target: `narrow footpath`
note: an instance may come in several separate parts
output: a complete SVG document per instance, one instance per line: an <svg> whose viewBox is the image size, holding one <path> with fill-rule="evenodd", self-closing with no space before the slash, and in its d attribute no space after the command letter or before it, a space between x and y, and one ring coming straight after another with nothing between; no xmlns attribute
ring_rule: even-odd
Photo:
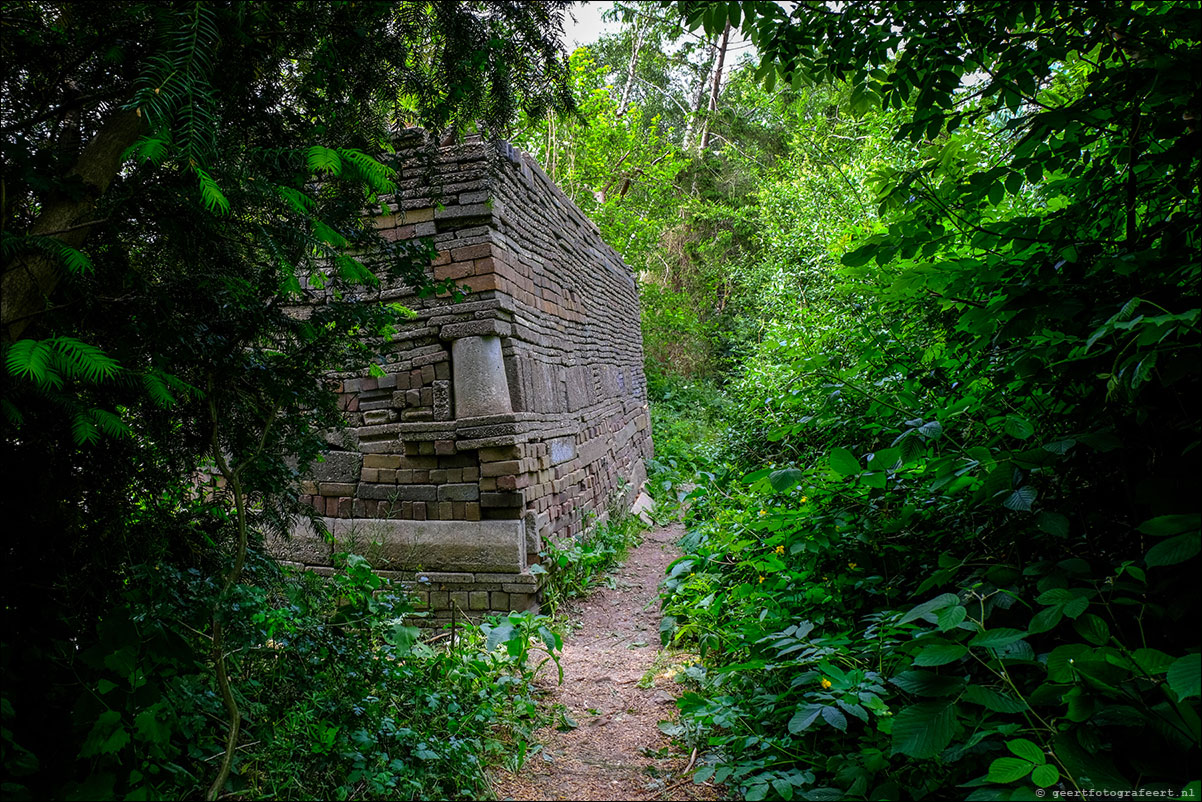
<svg viewBox="0 0 1202 802"><path fill-rule="evenodd" d="M683 658L660 654L658 586L669 563L679 554L675 544L683 533L679 523L647 531L643 544L631 550L625 563L613 572L615 587L600 587L587 598L573 601L563 612L571 623L563 648L564 682L560 687L549 664L538 681L548 692L547 705L558 711L552 724L538 733L542 750L530 756L517 775L500 769L491 776L494 790L499 800L710 800L719 798L714 787L694 785L687 770L691 756L673 748L670 739L658 730L658 721L676 718L675 698L682 688L671 677Z"/></svg>

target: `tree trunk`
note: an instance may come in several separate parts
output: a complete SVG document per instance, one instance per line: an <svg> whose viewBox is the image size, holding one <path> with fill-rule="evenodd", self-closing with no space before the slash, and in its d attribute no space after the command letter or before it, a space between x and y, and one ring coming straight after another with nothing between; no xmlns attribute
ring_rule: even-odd
<svg viewBox="0 0 1202 802"><path fill-rule="evenodd" d="M691 111L683 142L685 152L691 151L694 139L697 134L697 128L702 119L700 114L705 97L705 91L716 60L717 36L710 48L714 53L704 71L700 75L697 85L697 89L691 105Z"/></svg>
<svg viewBox="0 0 1202 802"><path fill-rule="evenodd" d="M724 29L716 58L715 72L713 81L708 110L702 131L700 150L704 151L708 148L710 140L710 126L711 120L717 109L717 104L720 91L725 57L729 41L731 27L728 21Z"/></svg>
<svg viewBox="0 0 1202 802"><path fill-rule="evenodd" d="M616 116L621 117L627 109L636 71L639 55L649 24L644 22L641 26L636 20L635 34L632 46L632 51L624 88L616 112Z"/></svg>
<svg viewBox="0 0 1202 802"><path fill-rule="evenodd" d="M28 235L55 239L72 248L80 248L92 227L84 224L93 213L97 203L118 173L122 155L137 139L143 130L144 120L135 110L123 110L111 115L83 150L67 177L79 176L86 191L78 197L57 193L46 200L41 213L29 230ZM6 266L0 285L0 323L5 341L12 342L19 338L33 317L41 312L61 277L61 265L57 259L38 253L22 253Z"/></svg>

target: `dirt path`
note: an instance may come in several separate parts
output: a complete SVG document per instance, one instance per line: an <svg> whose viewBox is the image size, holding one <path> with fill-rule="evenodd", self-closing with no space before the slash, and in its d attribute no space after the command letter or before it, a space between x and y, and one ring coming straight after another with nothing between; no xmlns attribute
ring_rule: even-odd
<svg viewBox="0 0 1202 802"><path fill-rule="evenodd" d="M569 722L557 712L554 723L540 732L542 751L531 756L517 775L498 769L491 781L500 800L697 800L718 798L713 788L694 785L684 772L690 756L676 751L657 727L659 721L675 717L674 700L681 687L668 677L673 662L659 656L659 609L657 589L666 567L678 554L675 544L683 532L678 524L649 530L642 545L631 551L624 565L614 572L617 587L597 589L591 596L573 603L564 613L574 625L566 637L563 650L564 684L558 687L550 671L539 680L548 689L548 705L562 705Z"/></svg>

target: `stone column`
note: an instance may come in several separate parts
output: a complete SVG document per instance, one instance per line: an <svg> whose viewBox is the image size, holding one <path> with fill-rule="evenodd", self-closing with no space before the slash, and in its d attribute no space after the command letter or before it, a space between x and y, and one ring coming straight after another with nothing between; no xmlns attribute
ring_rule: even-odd
<svg viewBox="0 0 1202 802"><path fill-rule="evenodd" d="M511 413L512 407L502 352L500 337L494 335L461 337L452 341L453 393L456 419Z"/></svg>

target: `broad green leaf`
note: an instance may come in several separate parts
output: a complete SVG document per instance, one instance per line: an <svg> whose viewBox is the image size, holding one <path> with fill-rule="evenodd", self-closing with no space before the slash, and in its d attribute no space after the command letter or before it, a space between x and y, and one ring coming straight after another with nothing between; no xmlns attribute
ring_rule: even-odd
<svg viewBox="0 0 1202 802"><path fill-rule="evenodd" d="M1028 485L1015 489L1002 502L1003 507L1016 511L1030 511L1037 495L1036 489Z"/></svg>
<svg viewBox="0 0 1202 802"><path fill-rule="evenodd" d="M491 629L488 634L486 641L486 651L491 652L495 650L502 644L507 642L514 637L515 630L514 626L510 623L506 621Z"/></svg>
<svg viewBox="0 0 1202 802"><path fill-rule="evenodd" d="M874 471L886 471L894 469L902 458L902 452L900 448L891 448L882 449L873 453L868 463L868 467Z"/></svg>
<svg viewBox="0 0 1202 802"><path fill-rule="evenodd" d="M956 730L955 710L954 705L948 702L921 702L903 709L897 713L892 722L892 743L894 752L916 758L925 759L934 757L947 748Z"/></svg>
<svg viewBox="0 0 1202 802"><path fill-rule="evenodd" d="M1052 588L1038 595L1036 602L1042 605L1062 605L1072 601L1078 596L1066 588Z"/></svg>
<svg viewBox="0 0 1202 802"><path fill-rule="evenodd" d="M1025 440L1031 437L1034 433L1034 427L1025 419L1017 415L1008 415L1005 419L1003 426L1006 433L1015 438L1021 440Z"/></svg>
<svg viewBox="0 0 1202 802"><path fill-rule="evenodd" d="M420 634L420 630L415 627L397 623L389 630L387 638L388 642L396 648L396 654L402 657L410 653Z"/></svg>
<svg viewBox="0 0 1202 802"><path fill-rule="evenodd" d="M1169 686L1177 695L1179 700L1202 695L1202 655L1195 653L1177 659L1168 669L1166 679Z"/></svg>
<svg viewBox="0 0 1202 802"><path fill-rule="evenodd" d="M829 458L829 462L831 467L834 471L842 476L850 476L860 473L862 469L856 457L849 450L839 447L835 447L832 451Z"/></svg>
<svg viewBox="0 0 1202 802"><path fill-rule="evenodd" d="M799 733L807 729L822 713L824 706L815 704L809 704L799 708L790 719L787 726L790 733L795 734Z"/></svg>
<svg viewBox="0 0 1202 802"><path fill-rule="evenodd" d="M772 472L769 476L769 483L776 492L784 492L790 489L799 483L803 476L802 472L795 468L788 468Z"/></svg>
<svg viewBox="0 0 1202 802"><path fill-rule="evenodd" d="M1145 521L1137 529L1142 533L1158 537L1165 537L1199 530L1202 526L1202 515L1194 514L1187 515L1174 515L1162 516Z"/></svg>
<svg viewBox="0 0 1202 802"><path fill-rule="evenodd" d="M1025 778L1035 767L1034 763L1015 757L1001 757L994 760L991 764L987 776L989 781L997 783L1010 783Z"/></svg>
<svg viewBox="0 0 1202 802"><path fill-rule="evenodd" d="M967 615L967 611L963 606L957 605L958 606L948 607L941 610L937 613L937 624L940 631L947 631L956 627L966 619Z"/></svg>
<svg viewBox="0 0 1202 802"><path fill-rule="evenodd" d="M1062 538L1067 536L1070 532L1070 523L1067 517L1058 513L1043 511L1038 514L1036 518L1036 524L1040 530L1052 536Z"/></svg>
<svg viewBox="0 0 1202 802"><path fill-rule="evenodd" d="M1007 646L1027 636L1026 631L1010 628L995 628L978 633L969 641L969 645L978 647L996 649Z"/></svg>
<svg viewBox="0 0 1202 802"><path fill-rule="evenodd" d="M927 439L933 440L939 438L943 433L942 425L937 421L930 421L920 426L917 430L920 435Z"/></svg>
<svg viewBox="0 0 1202 802"><path fill-rule="evenodd" d="M1108 642L1110 637L1110 630L1105 620L1094 614L1090 614L1076 620L1073 625L1079 635L1091 644L1099 646Z"/></svg>
<svg viewBox="0 0 1202 802"><path fill-rule="evenodd" d="M977 704L995 712L1008 713L1017 713L1027 709L1026 703L1014 697L1007 693L1003 693L980 685L969 685L961 696L962 700Z"/></svg>
<svg viewBox="0 0 1202 802"><path fill-rule="evenodd" d="M927 616L949 606L961 604L957 594L945 593L931 600L918 605L905 614L898 624L904 624Z"/></svg>
<svg viewBox="0 0 1202 802"><path fill-rule="evenodd" d="M1046 666L1049 679L1054 682L1063 683L1071 682L1075 677L1075 664L1077 660L1086 658L1092 653L1092 649L1084 644L1068 644L1055 648L1048 656Z"/></svg>
<svg viewBox="0 0 1202 802"><path fill-rule="evenodd" d="M1030 634L1037 634L1051 630L1061 621L1064 615L1063 607L1057 606L1048 607L1035 614L1027 628Z"/></svg>
<svg viewBox="0 0 1202 802"><path fill-rule="evenodd" d="M968 648L961 644L936 644L923 648L914 659L913 664L917 666L931 667L943 665L954 662L968 653Z"/></svg>
<svg viewBox="0 0 1202 802"><path fill-rule="evenodd" d="M135 719L135 729L140 739L154 743L164 743L170 739L170 729L159 721L153 708L141 712Z"/></svg>
<svg viewBox="0 0 1202 802"><path fill-rule="evenodd" d="M1166 673L1175 662L1174 658L1159 650L1151 648L1143 648L1135 650L1130 657L1138 667L1145 673L1153 676Z"/></svg>
<svg viewBox="0 0 1202 802"><path fill-rule="evenodd" d="M1034 764L1042 764L1046 762L1046 756L1041 748L1036 744L1030 740L1019 738L1007 742L1006 746L1012 753Z"/></svg>
<svg viewBox="0 0 1202 802"><path fill-rule="evenodd" d="M1176 536L1160 542L1149 550L1145 558L1146 564L1150 567L1173 565L1184 562L1197 555L1202 548L1202 536L1197 531Z"/></svg>
<svg viewBox="0 0 1202 802"><path fill-rule="evenodd" d="M830 725L841 731L846 731L847 727L847 720L845 716L841 711L834 707L824 706L821 712L823 719Z"/></svg>
<svg viewBox="0 0 1202 802"><path fill-rule="evenodd" d="M942 676L933 672L920 670L908 670L892 678L888 681L900 688L905 692L920 696L936 697L953 695L959 693L964 687L964 678L956 677Z"/></svg>
<svg viewBox="0 0 1202 802"><path fill-rule="evenodd" d="M844 254L840 261L844 266L851 267L859 267L865 265L875 257L877 252L880 248L880 243L868 243L854 250Z"/></svg>
<svg viewBox="0 0 1202 802"><path fill-rule="evenodd" d="M1055 765L1049 763L1045 763L1036 767L1032 773L1031 778L1035 785L1041 788L1046 788L1056 784L1059 780L1060 776L1059 771Z"/></svg>
<svg viewBox="0 0 1202 802"><path fill-rule="evenodd" d="M1079 596L1064 604L1061 608L1065 616L1071 619L1076 619L1089 607L1089 599L1083 596Z"/></svg>

